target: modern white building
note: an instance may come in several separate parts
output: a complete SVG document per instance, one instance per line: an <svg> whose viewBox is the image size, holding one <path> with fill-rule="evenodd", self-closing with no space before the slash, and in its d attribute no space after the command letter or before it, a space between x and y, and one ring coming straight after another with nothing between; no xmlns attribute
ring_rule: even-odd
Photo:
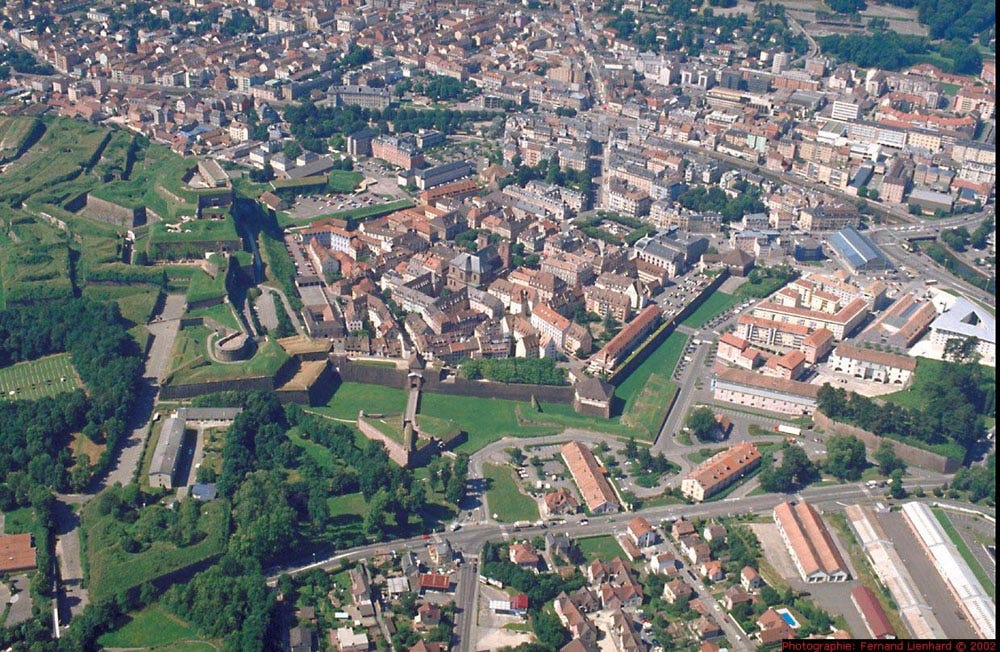
<svg viewBox="0 0 1000 652"><path fill-rule="evenodd" d="M995 345L996 335L995 318L984 309L961 296L953 297L952 301L947 301L948 294L941 293L938 298L945 299L944 310L931 325L931 343L937 350L943 351L949 339L976 337L978 342L976 351L982 356L982 363L994 366L996 361Z"/></svg>

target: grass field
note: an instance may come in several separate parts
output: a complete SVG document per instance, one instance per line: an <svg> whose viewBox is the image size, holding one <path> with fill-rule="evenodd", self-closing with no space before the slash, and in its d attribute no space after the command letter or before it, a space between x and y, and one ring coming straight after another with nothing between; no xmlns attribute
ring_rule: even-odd
<svg viewBox="0 0 1000 652"><path fill-rule="evenodd" d="M617 557L625 559L623 550L620 545L614 537L610 535L600 535L602 536L587 537L578 539L577 543L581 552L588 562L598 559L608 562Z"/></svg>
<svg viewBox="0 0 1000 652"><path fill-rule="evenodd" d="M489 464L485 464L483 470L484 475L488 483L487 498L489 508L498 521L511 523L519 521L534 521L540 518L537 503L531 498L522 493L512 475L512 470L508 467Z"/></svg>
<svg viewBox="0 0 1000 652"><path fill-rule="evenodd" d="M186 298L188 303L192 303L216 298L220 300L226 296L225 280L226 276L226 260L219 263L219 268L214 278L201 269L197 269L192 276Z"/></svg>
<svg viewBox="0 0 1000 652"><path fill-rule="evenodd" d="M153 285L140 283L121 286L117 285L104 285L90 284L84 287L82 293L85 297L99 301L115 301L118 305L123 318L135 325L143 325L148 322L160 293L160 288Z"/></svg>
<svg viewBox="0 0 1000 652"><path fill-rule="evenodd" d="M0 370L0 399L5 400L36 399L74 390L80 385L68 353L63 353L13 365Z"/></svg>
<svg viewBox="0 0 1000 652"><path fill-rule="evenodd" d="M4 523L3 534L18 534L27 533L32 530L34 523L34 515L32 507L25 507L4 513Z"/></svg>
<svg viewBox="0 0 1000 652"><path fill-rule="evenodd" d="M19 149L38 118L19 116L13 117L0 117L0 159L11 156Z"/></svg>
<svg viewBox="0 0 1000 652"><path fill-rule="evenodd" d="M555 434L566 428L576 428L608 433L612 436L625 437L632 433L631 429L618 423L617 419L605 420L576 414L569 405L541 403L541 412L535 412L527 402L471 397L459 397L423 392L419 414L455 424L466 433L467 439L455 450L471 453L505 436L518 437L533 437ZM402 413L406 404L406 393L400 389L357 383L346 382L341 384L327 405L310 409L320 414L338 419L355 420L360 409L373 414Z"/></svg>
<svg viewBox="0 0 1000 652"><path fill-rule="evenodd" d="M738 303L740 300L737 296L716 291L705 300L694 312L681 322L684 325L695 329L703 327L707 323L730 308Z"/></svg>
<svg viewBox="0 0 1000 652"><path fill-rule="evenodd" d="M184 643L185 647L177 649L198 649L186 647L191 644L204 645L206 649L217 649L214 645L202 641L196 629L157 603L129 616L128 622L120 628L102 635L98 640L99 645L110 648L157 648L166 645Z"/></svg>
<svg viewBox="0 0 1000 652"><path fill-rule="evenodd" d="M647 426L654 421L654 412L661 410L665 411L667 403L677 389L669 379L683 352L688 337L682 333L673 332L624 381L618 384L615 390L615 403L613 407L613 414L618 411L623 415L623 421ZM652 380L652 385L662 390L660 394L643 394L654 373L664 378Z"/></svg>
<svg viewBox="0 0 1000 652"><path fill-rule="evenodd" d="M81 510L81 526L85 531L86 550L90 581L88 586L92 600L100 600L111 597L122 591L223 552L229 533L229 507L226 501L218 500L204 505L198 525L199 530L205 533L205 538L193 545L180 548L167 541L156 541L147 549L137 553L127 553L121 547L120 529L122 524L109 515L101 515L97 508L97 501L93 501Z"/></svg>
<svg viewBox="0 0 1000 652"><path fill-rule="evenodd" d="M187 315L191 317L207 317L212 319L222 325L235 330L240 330L240 324L229 303L225 302L209 307L196 310L188 311Z"/></svg>
<svg viewBox="0 0 1000 652"><path fill-rule="evenodd" d="M288 360L288 356L278 344L271 338L260 345L252 358L246 361L230 364L214 363L190 365L173 373L171 383L176 384L186 384L222 380L234 380L242 378L256 378L273 375Z"/></svg>
<svg viewBox="0 0 1000 652"><path fill-rule="evenodd" d="M0 175L0 199L5 200L26 198L33 195L50 195L57 185L71 181L82 172L101 150L110 133L107 129L91 125L87 122L65 119L46 120L46 131L42 138L17 161L9 165L5 172Z"/></svg>
<svg viewBox="0 0 1000 652"><path fill-rule="evenodd" d="M358 186L364 178L363 174L355 171L337 170L332 170L328 176L328 187L331 192L348 193L353 192Z"/></svg>
<svg viewBox="0 0 1000 652"><path fill-rule="evenodd" d="M936 377L945 364L941 361L928 358L918 357L916 369L910 386L906 389L901 391L883 395L881 398L911 409L922 409L925 402L923 387L932 379ZM994 367L981 366L985 377L995 378L996 372Z"/></svg>

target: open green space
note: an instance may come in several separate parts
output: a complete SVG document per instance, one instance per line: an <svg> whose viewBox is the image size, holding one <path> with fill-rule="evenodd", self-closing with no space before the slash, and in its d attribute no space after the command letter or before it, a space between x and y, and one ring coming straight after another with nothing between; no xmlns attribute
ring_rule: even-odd
<svg viewBox="0 0 1000 652"><path fill-rule="evenodd" d="M332 170L328 176L328 187L331 192L349 193L355 190L364 178L363 174L355 171L341 170Z"/></svg>
<svg viewBox="0 0 1000 652"><path fill-rule="evenodd" d="M737 304L740 300L737 296L717 291L712 294L692 313L685 319L681 323L686 326L697 329L702 327L707 323L733 306Z"/></svg>
<svg viewBox="0 0 1000 652"><path fill-rule="evenodd" d="M65 240L65 234L40 219L18 212L0 223L0 231L4 232L0 239L0 272L6 304L27 300L67 297L73 293L73 285L70 276L70 250ZM0 186L4 182L0 174Z"/></svg>
<svg viewBox="0 0 1000 652"><path fill-rule="evenodd" d="M682 333L673 332L623 381L615 387L615 400L612 413L620 411L624 425L631 425L637 429L644 428L645 436L637 432L637 438L650 439L655 438L657 429L669 402L678 388L669 379L683 352L688 337Z"/></svg>
<svg viewBox="0 0 1000 652"><path fill-rule="evenodd" d="M375 414L401 413L405 410L407 397L405 390L359 383L345 382L340 384L328 405L313 409L318 413L338 419L356 420L359 412L362 408L366 413Z"/></svg>
<svg viewBox="0 0 1000 652"><path fill-rule="evenodd" d="M175 339L171 357L170 375L198 363L208 363L206 342L213 331L203 326L187 326L179 330Z"/></svg>
<svg viewBox="0 0 1000 652"><path fill-rule="evenodd" d="M68 353L63 353L16 364L0 369L0 400L32 400L74 390L80 385Z"/></svg>
<svg viewBox="0 0 1000 652"><path fill-rule="evenodd" d="M272 339L267 339L264 343L260 344L254 356L248 360L234 363L220 363L210 362L206 359L196 361L173 372L170 383L178 385L214 381L234 380L244 378L258 378L274 375L289 358L282 348ZM193 346L197 349L198 344L196 341Z"/></svg>
<svg viewBox="0 0 1000 652"><path fill-rule="evenodd" d="M924 388L930 381L938 376L946 363L942 361L921 357L916 358L917 365L910 386L903 390L883 395L878 398L892 402L907 408L920 409L926 405L926 395ZM995 368L983 365L979 365L986 377L995 379L996 373Z"/></svg>
<svg viewBox="0 0 1000 652"><path fill-rule="evenodd" d="M330 218L346 220L352 227L363 221L383 216L393 212L414 206L414 202L410 200L399 200L371 206L366 206L308 218L295 218L284 212L277 213L277 222L282 228L305 225L320 219Z"/></svg>
<svg viewBox="0 0 1000 652"><path fill-rule="evenodd" d="M522 493L513 477L512 471L510 467L488 464L484 464L483 472L488 484L487 495L487 503L490 510L500 522L534 521L540 518L537 503L531 498Z"/></svg>
<svg viewBox="0 0 1000 652"><path fill-rule="evenodd" d="M214 278L202 269L197 269L192 276L186 298L188 304L214 299L221 299L226 296L226 260L218 260L219 266Z"/></svg>
<svg viewBox="0 0 1000 652"><path fill-rule="evenodd" d="M0 176L0 200L14 206L37 194L42 202L53 196L56 186L73 180L96 162L110 134L110 130L92 125L86 122L68 119L46 119L46 131L39 141L18 160L10 164Z"/></svg>
<svg viewBox="0 0 1000 652"><path fill-rule="evenodd" d="M98 640L98 644L106 648L150 648L183 642L184 644L195 643L200 637L196 629L157 603L129 616L128 621L120 628L102 635ZM209 643L201 642L210 649L215 649Z"/></svg>
<svg viewBox="0 0 1000 652"><path fill-rule="evenodd" d="M113 285L95 284L88 284L82 291L83 296L98 301L115 301L118 305L123 318L136 325L143 325L148 323L160 294L160 287L148 284Z"/></svg>
<svg viewBox="0 0 1000 652"><path fill-rule="evenodd" d="M191 220L181 223L179 227L168 229L168 225L177 225L177 222L169 223L162 221L151 225L151 238L154 243L164 244L227 241L240 240L232 217L227 217L223 219L199 219Z"/></svg>
<svg viewBox="0 0 1000 652"><path fill-rule="evenodd" d="M369 424L376 428L379 432L390 440L403 445L403 435L401 423L401 417L398 415L388 415L384 417L376 418L370 417L366 419Z"/></svg>
<svg viewBox="0 0 1000 652"><path fill-rule="evenodd" d="M979 561L973 554L965 541L949 518L946 512L940 508L932 508L933 513L947 534L958 550L961 556L971 569L990 597L995 599L995 582L982 566Z"/></svg>
<svg viewBox="0 0 1000 652"><path fill-rule="evenodd" d="M466 440L455 449L470 454L503 437L534 437L556 434L566 428L575 428L607 433L612 436L625 437L634 434L632 429L619 423L617 419L607 420L579 415L569 405L542 403L540 412L535 412L527 402L471 397L461 397L425 392L421 396L421 405L417 419L432 417L431 424L453 424L466 433ZM359 383L345 382L340 385L326 406L309 409L331 418L354 421L362 408L370 414L398 414L404 412L407 394L401 389Z"/></svg>
<svg viewBox="0 0 1000 652"><path fill-rule="evenodd" d="M598 559L607 562L612 560L617 557L625 558L623 550L617 540L611 535L596 536L577 539L577 544L582 554L588 562Z"/></svg>
<svg viewBox="0 0 1000 652"><path fill-rule="evenodd" d="M240 324L231 307L228 301L205 308L188 311L187 315L191 317L206 317L211 319L224 326L234 330L240 330Z"/></svg>
<svg viewBox="0 0 1000 652"><path fill-rule="evenodd" d="M0 116L0 160L11 158L21 148L36 122L38 118L23 116Z"/></svg>
<svg viewBox="0 0 1000 652"><path fill-rule="evenodd" d="M89 592L92 600L97 601L112 597L125 590L221 553L229 536L229 504L221 500L210 502L201 507L201 514L197 528L205 537L191 545L180 547L164 539L154 540L146 549L133 553L126 552L122 546L123 524L111 515L102 515L98 508L99 500L93 500L81 510L81 525L84 535L89 576Z"/></svg>
<svg viewBox="0 0 1000 652"><path fill-rule="evenodd" d="M31 532L34 524L34 515L32 507L25 507L4 513L4 527L2 531L3 534L19 534Z"/></svg>

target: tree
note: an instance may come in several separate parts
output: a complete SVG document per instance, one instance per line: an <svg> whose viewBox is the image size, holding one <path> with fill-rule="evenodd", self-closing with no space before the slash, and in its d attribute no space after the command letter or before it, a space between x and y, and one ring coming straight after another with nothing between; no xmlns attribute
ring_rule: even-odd
<svg viewBox="0 0 1000 652"><path fill-rule="evenodd" d="M879 470L882 475L888 477L898 468L905 471L906 465L904 461L897 457L894 445L887 440L883 440L876 451L873 456L879 467Z"/></svg>
<svg viewBox="0 0 1000 652"><path fill-rule="evenodd" d="M384 538L388 528L388 519L390 503L392 502L392 498L387 489L383 488L378 490L369 502L368 509L365 514L363 520L363 529L366 535L377 540Z"/></svg>
<svg viewBox="0 0 1000 652"><path fill-rule="evenodd" d="M841 480L858 480L867 465L865 445L853 435L834 435L828 442L827 451L826 470L836 477Z"/></svg>
<svg viewBox="0 0 1000 652"><path fill-rule="evenodd" d="M302 146L294 140L289 140L284 143L282 150L283 154L289 159L297 159L302 153Z"/></svg>
<svg viewBox="0 0 1000 652"><path fill-rule="evenodd" d="M907 497L908 493L903 485L903 471L898 468L892 472L890 479L890 488L889 492L891 497L895 499L903 499Z"/></svg>
<svg viewBox="0 0 1000 652"><path fill-rule="evenodd" d="M961 363L978 362L979 355L977 349L979 342L976 336L961 338L949 338L946 342L944 349L944 358L956 362Z"/></svg>
<svg viewBox="0 0 1000 652"><path fill-rule="evenodd" d="M718 428L715 416L711 409L707 407L697 407L690 413L684 423L699 441L710 441L714 439Z"/></svg>
<svg viewBox="0 0 1000 652"><path fill-rule="evenodd" d="M241 557L265 561L270 560L278 553L294 545L295 539L296 512L288 503L280 474L261 470L251 473L240 486L233 498L233 518L237 528L230 540L230 550Z"/></svg>

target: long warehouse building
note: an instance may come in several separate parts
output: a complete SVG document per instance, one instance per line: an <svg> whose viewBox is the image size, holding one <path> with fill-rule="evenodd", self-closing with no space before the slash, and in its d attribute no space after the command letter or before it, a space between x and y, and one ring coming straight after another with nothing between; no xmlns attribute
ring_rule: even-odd
<svg viewBox="0 0 1000 652"><path fill-rule="evenodd" d="M996 638L996 620L995 605L969 566L959 553L956 546L949 538L941 524L928 506L918 502L910 502L902 506L902 512L907 522L918 538L935 568L945 581L959 605L964 611L969 623L981 638L992 640Z"/></svg>
<svg viewBox="0 0 1000 652"><path fill-rule="evenodd" d="M878 523L870 509L859 505L852 505L845 510L851 526L858 540L879 580L889 591L905 624L914 638L921 639L943 639L947 637L930 606L923 601L915 582L891 541Z"/></svg>
<svg viewBox="0 0 1000 652"><path fill-rule="evenodd" d="M830 582L844 582L851 578L849 570L832 536L819 514L813 506L803 501L798 503L784 502L774 508L773 515L780 534L802 579L807 583Z"/></svg>

